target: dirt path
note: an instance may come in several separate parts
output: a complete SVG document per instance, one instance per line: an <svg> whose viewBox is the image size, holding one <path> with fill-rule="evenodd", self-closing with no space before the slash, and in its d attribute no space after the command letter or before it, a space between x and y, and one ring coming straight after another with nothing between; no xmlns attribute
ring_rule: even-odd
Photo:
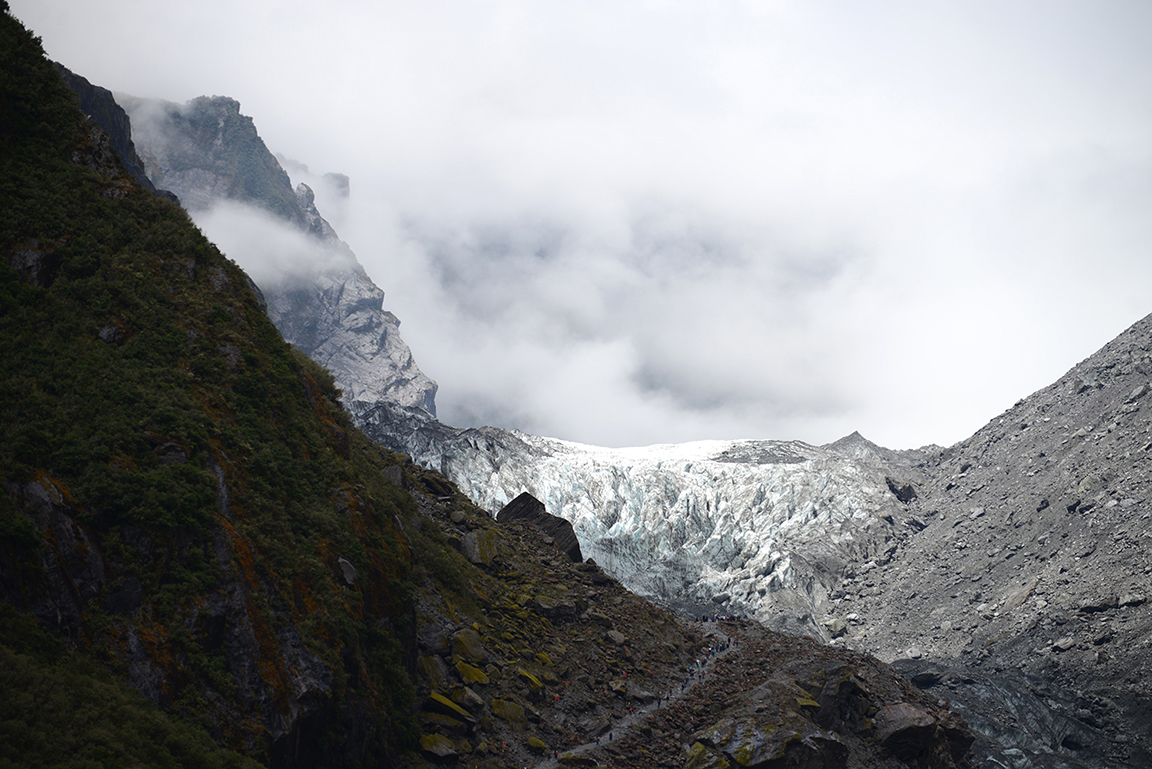
<svg viewBox="0 0 1152 769"><path fill-rule="evenodd" d="M714 638L716 643L728 642L728 646L720 651L702 656L700 669L684 680L668 681L666 685L668 693L659 697L656 702L634 708L633 712L616 721L610 731L597 740L558 751L559 756L571 756L590 757L591 753L617 742L633 733L637 725L691 693L698 685L707 684L709 674L715 662L732 654L739 654L743 647L735 630L740 626L726 623L707 622L698 629L706 636ZM537 769L554 769L562 764L553 754L533 765Z"/></svg>

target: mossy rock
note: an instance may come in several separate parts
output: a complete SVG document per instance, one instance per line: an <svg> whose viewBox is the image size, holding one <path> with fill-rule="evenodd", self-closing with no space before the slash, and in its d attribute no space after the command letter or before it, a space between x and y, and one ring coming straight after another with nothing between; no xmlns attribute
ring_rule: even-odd
<svg viewBox="0 0 1152 769"><path fill-rule="evenodd" d="M496 557L498 552L496 531L492 529L469 532L463 539L463 553L468 560L474 564L491 565Z"/></svg>
<svg viewBox="0 0 1152 769"><path fill-rule="evenodd" d="M421 750L424 755L434 760L443 760L454 759L460 755L458 748L452 740L440 734L426 734L421 736L420 741Z"/></svg>
<svg viewBox="0 0 1152 769"><path fill-rule="evenodd" d="M522 727L526 722L526 717L524 708L517 703L507 700L497 698L493 698L490 702L490 708L493 714L514 726Z"/></svg>
<svg viewBox="0 0 1152 769"><path fill-rule="evenodd" d="M481 663L486 659L487 655L480 636L473 628L465 628L454 635L452 639L452 655L458 656L471 663Z"/></svg>
<svg viewBox="0 0 1152 769"><path fill-rule="evenodd" d="M453 701L467 710L472 713L476 713L482 710L484 706L484 700L471 689L465 686L463 687L455 687L451 692L450 696Z"/></svg>
<svg viewBox="0 0 1152 769"><path fill-rule="evenodd" d="M455 666L457 671L466 685L470 685L477 684L486 685L490 683L489 676L481 669L460 660Z"/></svg>
<svg viewBox="0 0 1152 769"><path fill-rule="evenodd" d="M439 656L421 656L417 663L417 669L428 681L431 689L435 691L445 691L449 689L452 683L449 670L445 662Z"/></svg>
<svg viewBox="0 0 1152 769"><path fill-rule="evenodd" d="M466 722L474 722L474 717L462 707L443 695L437 692L432 692L425 701L424 706L428 711L440 713Z"/></svg>
<svg viewBox="0 0 1152 769"><path fill-rule="evenodd" d="M749 718L726 718L709 728L696 733L693 738L698 743L709 746L725 756L738 767L765 766L785 758L796 765L841 766L847 756L847 747L834 733L821 731L794 713L795 723L762 722ZM702 762L699 767L711 766Z"/></svg>
<svg viewBox="0 0 1152 769"><path fill-rule="evenodd" d="M469 726L463 722L449 716L439 713L424 711L419 714L419 719L423 727L433 729L437 732L454 736L462 736L467 733Z"/></svg>
<svg viewBox="0 0 1152 769"><path fill-rule="evenodd" d="M700 742L694 742L687 750L685 769L727 769L730 765L727 759L710 750Z"/></svg>
<svg viewBox="0 0 1152 769"><path fill-rule="evenodd" d="M533 752L537 754L542 754L549 749L548 748L547 744L537 737L533 736L527 740L527 747Z"/></svg>
<svg viewBox="0 0 1152 769"><path fill-rule="evenodd" d="M820 707L819 703L809 697L803 696L795 696L795 701L800 709L807 708L819 709Z"/></svg>
<svg viewBox="0 0 1152 769"><path fill-rule="evenodd" d="M517 671L517 675L525 681L534 692L540 692L543 688L543 684L538 678L523 668L519 668Z"/></svg>

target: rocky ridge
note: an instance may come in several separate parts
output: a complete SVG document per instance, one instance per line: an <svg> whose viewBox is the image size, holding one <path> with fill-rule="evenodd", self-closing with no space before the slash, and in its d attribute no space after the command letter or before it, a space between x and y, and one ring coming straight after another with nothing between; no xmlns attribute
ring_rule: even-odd
<svg viewBox="0 0 1152 769"><path fill-rule="evenodd" d="M1152 315L1138 323L1048 388L1022 400L971 438L952 447L893 453L853 435L824 447L770 441L606 451L492 428L457 430L396 407L379 405L356 418L375 439L407 448L420 462L443 469L488 508L519 488L528 488L573 522L586 552L645 594L697 612L718 597L717 611L744 610L793 633L814 625L830 643L866 650L894 663L929 690L938 687L980 731L976 749L984 767L1146 766L1152 706L1149 689L1152 558L1145 543L1152 535L1148 508L1152 419L1144 415L1152 373ZM718 548L721 558L680 581L653 579L671 570L636 560L636 552L658 553L652 525L631 511L651 502L659 528L698 531L698 539L675 542L686 551L709 552L698 543L740 542L741 532L790 545L791 570L766 570L768 591L762 595L732 590L743 551ZM835 515L815 515L809 536L787 516L742 518L730 509L790 504L773 489L806 490L820 485L858 506L861 517L843 516L835 533L851 532L840 541L826 535ZM740 495L731 479L742 475L762 491ZM691 505L691 474L700 473L701 502Z"/></svg>
<svg viewBox="0 0 1152 769"><path fill-rule="evenodd" d="M671 613L631 593L592 562L573 563L556 540L525 519L494 520L436 474L413 465L405 466L405 483L418 492L419 512L404 521L407 532L422 531L430 542L444 541L469 564L457 567L468 576L454 586L448 571L417 581L421 747L422 759L475 766L739 767L743 766L968 767L973 733L944 703L918 690L873 657L770 631L753 621L697 622ZM735 638L739 644L726 654L716 655L717 643Z"/></svg>

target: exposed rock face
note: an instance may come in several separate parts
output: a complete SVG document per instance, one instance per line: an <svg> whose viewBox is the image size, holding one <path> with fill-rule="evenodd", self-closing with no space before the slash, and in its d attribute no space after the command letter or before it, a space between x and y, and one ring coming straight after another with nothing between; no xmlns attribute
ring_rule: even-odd
<svg viewBox="0 0 1152 769"><path fill-rule="evenodd" d="M142 99L124 94L116 94L116 99L130 117L132 137L149 177L156 187L174 193L190 213L205 211L221 200L248 202L299 226L305 221L287 175L262 142L251 119L241 114L239 101L224 97L200 97L182 105L155 99Z"/></svg>
<svg viewBox="0 0 1152 769"><path fill-rule="evenodd" d="M316 209L314 192L304 183L293 189L286 173L262 142L251 119L240 114L238 101L221 97L202 97L183 105L123 96L148 173L159 187L175 192L202 227L212 207L224 201L251 204L271 213L307 236L311 253L305 263L285 260L283 274L260 285L270 316L285 339L331 371L344 393L344 403L389 401L435 413L436 383L421 372L399 332L400 321L383 307L385 294L366 274L353 253ZM347 178L334 174L335 182L347 188ZM246 253L231 253L243 267Z"/></svg>
<svg viewBox="0 0 1152 769"><path fill-rule="evenodd" d="M578 541L570 522L557 516L549 514L546 510L544 504L527 492L523 492L499 511L496 517L497 521L523 520L533 524L543 534L553 539L561 550L575 563L581 563L583 559Z"/></svg>
<svg viewBox="0 0 1152 769"><path fill-rule="evenodd" d="M81 109L109 135L111 148L115 151L124 168L146 189L154 193L159 192L147 175L143 162L139 156L132 140L131 125L127 113L116 101L111 91L91 83L86 79L72 72L58 63L54 63L65 83L78 97Z"/></svg>

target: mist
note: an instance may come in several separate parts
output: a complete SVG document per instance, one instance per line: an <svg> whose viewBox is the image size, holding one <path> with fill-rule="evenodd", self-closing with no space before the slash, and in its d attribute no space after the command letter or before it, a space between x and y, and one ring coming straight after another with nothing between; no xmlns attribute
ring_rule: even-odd
<svg viewBox="0 0 1152 769"><path fill-rule="evenodd" d="M410 4L203 3L185 8L11 0L12 12L38 34L50 56L105 88L175 101L216 93L237 98L271 149L295 160L285 170L314 188L318 207L382 289L422 370L439 382L438 413L450 425L494 424L582 442L614 446L735 437L794 438L822 444L854 431L893 449L955 442L1064 372L1151 310L1152 174L1152 7L1137 2L873 3L717 2ZM305 271L308 255L273 223L250 211L218 209L197 221L228 252L274 255L238 259L258 283ZM348 175L349 194L323 181L329 171Z"/></svg>

